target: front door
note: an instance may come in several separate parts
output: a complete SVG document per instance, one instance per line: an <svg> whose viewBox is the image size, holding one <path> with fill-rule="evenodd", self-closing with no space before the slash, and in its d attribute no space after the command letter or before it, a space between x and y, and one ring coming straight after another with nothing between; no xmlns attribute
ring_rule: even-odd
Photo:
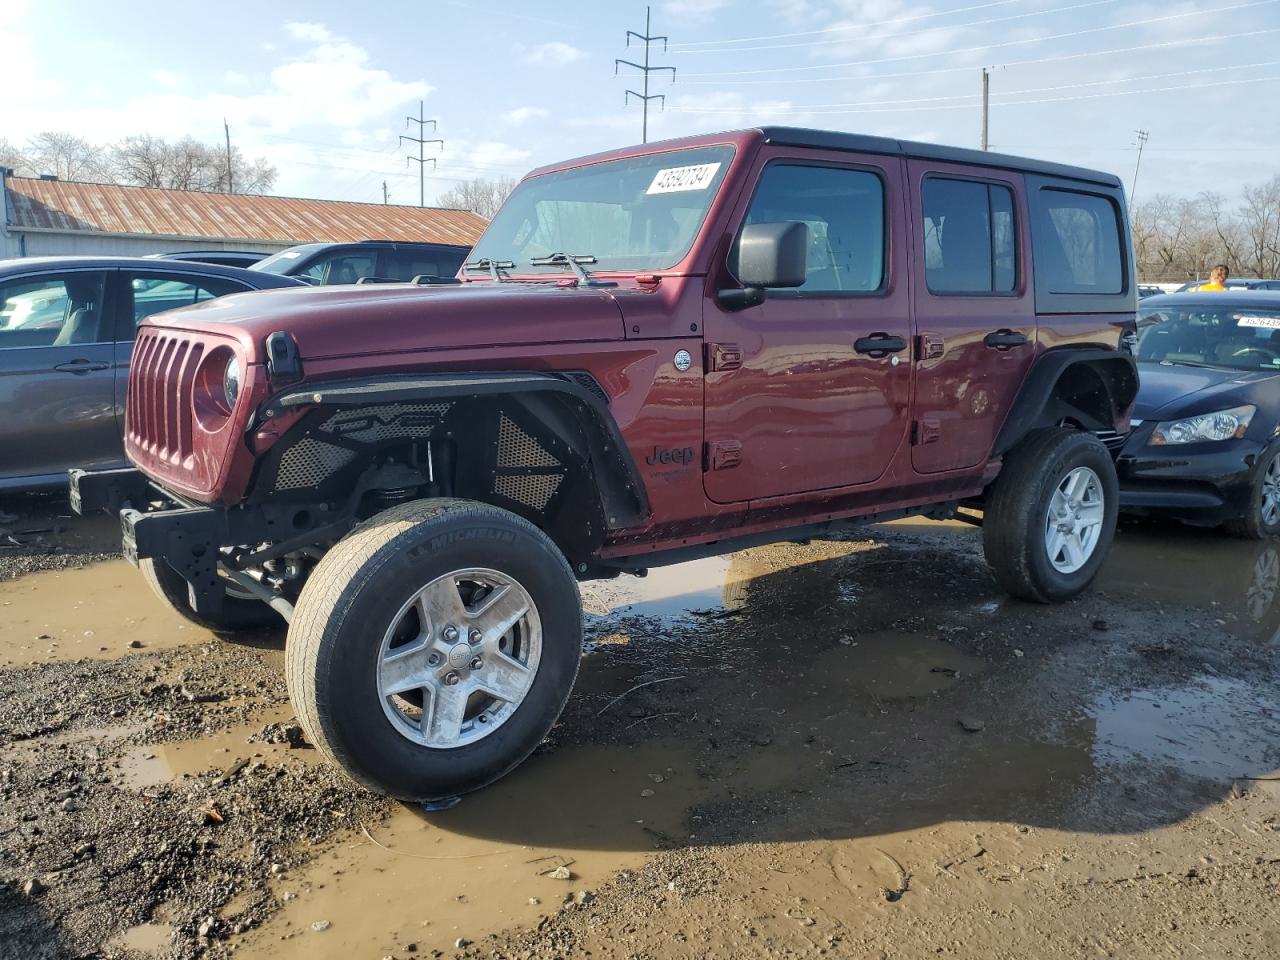
<svg viewBox="0 0 1280 960"><path fill-rule="evenodd" d="M69 271L0 281L0 483L52 477L73 467L115 464L123 460L121 439L116 426L113 397L113 330L106 304L106 271Z"/></svg>
<svg viewBox="0 0 1280 960"><path fill-rule="evenodd" d="M802 222L809 228L807 281L798 289L770 290L764 304L732 313L709 299L704 325L707 342L705 396L706 452L704 482L710 500L726 503L872 484L882 476L907 435L911 372L911 327L907 289L901 158L835 153L788 157L782 149L766 149L757 161L752 185L739 203L738 223Z"/></svg>
<svg viewBox="0 0 1280 960"><path fill-rule="evenodd" d="M1029 273L1027 214L1021 195L1021 175L922 160L910 160L908 167L914 242L915 317L920 344L915 391L915 422L912 464L915 471L926 474L972 468L984 462L1033 359L1037 330L1033 291Z"/></svg>

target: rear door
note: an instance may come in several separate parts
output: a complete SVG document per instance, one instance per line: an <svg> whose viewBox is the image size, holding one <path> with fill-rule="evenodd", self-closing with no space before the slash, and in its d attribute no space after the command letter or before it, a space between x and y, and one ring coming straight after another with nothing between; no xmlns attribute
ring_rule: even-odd
<svg viewBox="0 0 1280 960"><path fill-rule="evenodd" d="M182 307L232 293L255 289L244 282L223 277L206 276L185 271L147 270L127 270L119 270L116 280L117 292L115 297L116 335L113 356L115 373L114 392L114 408L119 434L123 434L125 400L127 396L128 372L137 325L151 314Z"/></svg>
<svg viewBox="0 0 1280 960"><path fill-rule="evenodd" d="M907 161L913 232L913 276L918 344L911 460L915 471L926 474L973 467L984 462L1034 357L1037 329L1029 262L1028 221L1021 174L922 160Z"/></svg>
<svg viewBox="0 0 1280 960"><path fill-rule="evenodd" d="M383 252L383 265L379 267L381 277L407 281L419 276L450 278L456 275L465 257L465 251L453 247L410 244L406 245L397 244Z"/></svg>
<svg viewBox="0 0 1280 960"><path fill-rule="evenodd" d="M814 151L797 158L780 148L765 148L760 154L736 216L741 223L800 221L808 225L810 244L805 285L797 289L771 290L763 304L733 313L709 299L704 323L707 342L705 393L706 456L704 484L710 500L735 502L873 483L883 475L905 437L909 422L911 324L907 290L901 158Z"/></svg>
<svg viewBox="0 0 1280 960"><path fill-rule="evenodd" d="M57 476L76 466L101 466L120 462L124 457L113 409L113 334L107 280L114 270L83 270L50 272L0 281L0 483L26 478Z"/></svg>

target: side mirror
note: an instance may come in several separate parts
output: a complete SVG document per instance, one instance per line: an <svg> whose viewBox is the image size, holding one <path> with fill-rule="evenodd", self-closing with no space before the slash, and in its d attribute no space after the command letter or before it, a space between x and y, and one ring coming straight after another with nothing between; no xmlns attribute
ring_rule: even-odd
<svg viewBox="0 0 1280 960"><path fill-rule="evenodd" d="M801 222L749 224L743 228L731 257L732 271L745 289L720 291L720 301L727 309L743 309L763 302L768 288L792 288L802 286L807 278L807 258L809 243L809 227Z"/></svg>

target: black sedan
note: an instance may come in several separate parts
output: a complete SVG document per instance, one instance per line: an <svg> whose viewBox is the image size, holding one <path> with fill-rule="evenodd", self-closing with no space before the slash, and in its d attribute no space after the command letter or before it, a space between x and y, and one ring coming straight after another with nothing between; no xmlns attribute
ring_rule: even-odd
<svg viewBox="0 0 1280 960"><path fill-rule="evenodd" d="M1132 431L1118 453L1117 466L1121 483L1121 510L1132 513L1164 513L1196 525L1222 525L1235 534L1255 538L1280 535L1280 293L1257 291L1226 291L1166 295L1142 300L1139 310L1138 364L1141 383L1133 414Z"/></svg>
<svg viewBox="0 0 1280 960"><path fill-rule="evenodd" d="M0 260L0 490L64 486L69 467L124 465L122 431L128 367L137 323L145 316L229 294L272 287L303 286L292 278L209 264L142 258L104 257L51 257Z"/></svg>

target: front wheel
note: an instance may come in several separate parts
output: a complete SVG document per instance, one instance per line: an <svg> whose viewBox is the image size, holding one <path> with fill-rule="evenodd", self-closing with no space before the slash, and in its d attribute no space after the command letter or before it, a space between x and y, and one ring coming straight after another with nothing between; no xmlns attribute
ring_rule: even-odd
<svg viewBox="0 0 1280 960"><path fill-rule="evenodd" d="M1273 447L1266 450L1257 463L1250 487L1247 507L1243 515L1226 522L1225 528L1232 535L1248 539L1260 540L1280 536L1280 447Z"/></svg>
<svg viewBox="0 0 1280 960"><path fill-rule="evenodd" d="M1089 585L1103 563L1114 536L1118 509L1118 482L1113 461L1103 444L1090 434L1064 427L1036 432L1011 451L988 494L983 523L985 557L1000 585L1013 596L1038 602L1062 601L1078 594Z"/></svg>
<svg viewBox="0 0 1280 960"><path fill-rule="evenodd" d="M562 554L544 533L514 514L485 504L461 500L431 499L404 504L374 516L328 552L308 580L298 600L286 643L287 681L297 715L311 742L356 781L378 792L414 802L452 797L486 786L520 764L545 737L565 705L576 676L581 652L581 607L576 581Z"/></svg>

